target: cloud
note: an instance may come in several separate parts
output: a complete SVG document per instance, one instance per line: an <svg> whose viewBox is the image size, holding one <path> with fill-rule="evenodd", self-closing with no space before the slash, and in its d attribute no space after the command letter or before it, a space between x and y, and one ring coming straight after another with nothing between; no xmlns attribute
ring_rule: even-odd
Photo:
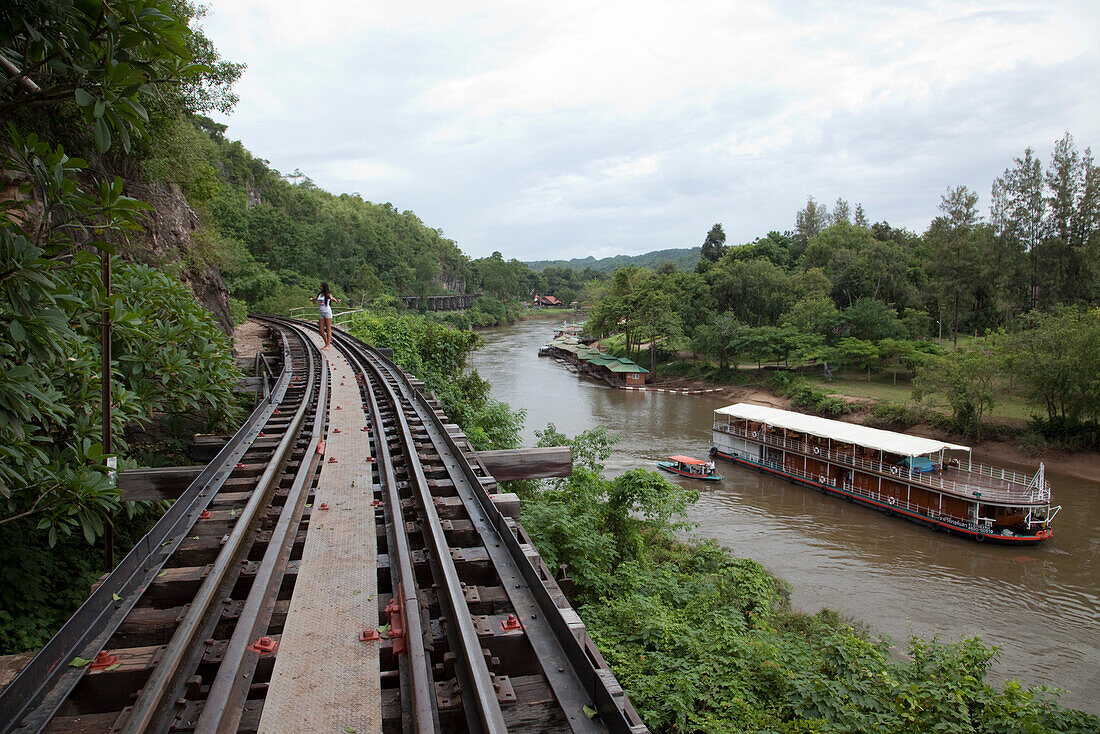
<svg viewBox="0 0 1100 734"><path fill-rule="evenodd" d="M1045 5L1001 0L898 2L633 2L522 4L493 0L478 3L317 1L309 3L214 0L206 29L226 57L249 64L228 133L281 170L302 169L320 186L414 209L430 226L441 228L473 257L500 250L508 257L529 259L698 245L713 222L723 221L731 242L750 241L772 229L788 229L809 194L828 204L840 197L864 204L869 217L920 230L934 215L942 191L961 182L985 196L993 179L1028 145L1044 151L1068 128L1083 147L1098 140L1097 44L1093 38L1100 12L1092 3L1063 1Z"/></svg>

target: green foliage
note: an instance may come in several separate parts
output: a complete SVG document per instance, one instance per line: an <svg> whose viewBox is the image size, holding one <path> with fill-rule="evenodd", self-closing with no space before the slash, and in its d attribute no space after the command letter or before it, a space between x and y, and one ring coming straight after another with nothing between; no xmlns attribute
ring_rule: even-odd
<svg viewBox="0 0 1100 734"><path fill-rule="evenodd" d="M190 121L177 117L171 117L160 124L153 132L154 138L146 143L148 150L142 160L142 171L147 180L166 181L180 186L192 206L207 205L221 190L217 169L217 150L213 141Z"/></svg>
<svg viewBox="0 0 1100 734"><path fill-rule="evenodd" d="M990 734L1006 732L1095 732L1100 718L1057 706L1042 689L1026 689L1011 680L999 692L984 680L996 651L971 638L948 644L936 640L910 639L907 660L891 657L889 639L873 641L829 610L809 617L789 610L789 589L753 560L737 558L712 542L679 542L673 534L696 495L639 469L610 481L600 474L614 440L602 427L569 440L551 425L538 433L541 445L570 445L575 459L572 477L523 488L523 524L551 568L564 562L576 584L573 596L588 630L652 732L902 732L916 734L929 731ZM778 385L798 385L797 378L775 376Z"/></svg>
<svg viewBox="0 0 1100 734"><path fill-rule="evenodd" d="M919 401L931 394L944 394L951 406L953 427L959 432L980 439L983 417L1003 392L1003 343L991 337L962 345L956 349L943 355L930 357L918 370L914 382L913 397Z"/></svg>
<svg viewBox="0 0 1100 734"><path fill-rule="evenodd" d="M384 295L422 295L444 292L443 282L461 291L467 279L467 259L453 242L427 226L411 211L400 212L390 204L374 204L354 195L335 196L315 187L304 175L281 176L262 160L254 157L238 143L225 141L219 133L207 131L215 148L220 191L209 200L209 211L218 234L230 244L232 254L225 274L230 293L256 311L284 313L315 295L318 281L328 281L333 292L353 306L362 307Z"/></svg>
<svg viewBox="0 0 1100 734"><path fill-rule="evenodd" d="M593 593L605 587L622 564L646 556L648 535L656 528L671 530L682 527L687 506L698 498L698 493L669 482L654 472L636 469L612 480L602 478L603 463L616 439L602 427L583 433L570 441L551 424L544 431L536 431L540 446L569 445L573 451L574 469L571 478L551 482L550 486L524 495L524 522L551 567L566 562L582 593Z"/></svg>
<svg viewBox="0 0 1100 734"><path fill-rule="evenodd" d="M481 295L476 298L467 313L469 321L469 326L478 327L496 326L514 322L519 316L519 304L514 300L503 301L491 296Z"/></svg>
<svg viewBox="0 0 1100 734"><path fill-rule="evenodd" d="M845 400L828 394L807 384L803 384L798 387L791 396L792 405L823 416L834 417L853 412L853 407Z"/></svg>
<svg viewBox="0 0 1100 734"><path fill-rule="evenodd" d="M76 106L91 132L98 152L106 152L116 140L129 152L132 138L142 134L149 119L147 105L158 88L162 105L168 99L180 110L192 112L215 108L227 111L235 100L227 89L240 73L241 67L220 62L206 38L187 27L194 11L189 5L165 0L115 0L109 3L79 2L41 2L34 0L9 0L0 11L0 54L19 68L36 90L26 83L6 78L0 89L0 114L9 119L13 113Z"/></svg>
<svg viewBox="0 0 1100 734"><path fill-rule="evenodd" d="M1086 310L1063 308L1048 313L1034 312L1025 319L1029 328L1008 336L1003 351L1008 367L1019 380L1026 395L1045 412L1048 420L1060 419L1071 423L1100 418L1100 309Z"/></svg>
<svg viewBox="0 0 1100 734"><path fill-rule="evenodd" d="M104 310L112 321L112 434L117 437L113 450L125 457L128 447L124 430L148 426L155 416L184 413L209 419L212 426L233 414L236 404L231 391L237 375L227 341L182 285L153 270L113 259L114 293L108 298L102 289L97 258L85 251L73 251L78 232L89 246L107 247L98 237L117 236L134 227L140 203L121 195L121 181L104 182L94 195L75 185L81 163L30 136L24 140L10 131L12 155L2 167L19 175L21 200L12 204L0 219L0 250L4 255L0 317L8 326L0 337L0 459L0 524L33 516L51 545L61 536L78 533L91 542L102 533L104 515L118 507L118 494L105 473L102 433L99 325Z"/></svg>
<svg viewBox="0 0 1100 734"><path fill-rule="evenodd" d="M803 378L791 372L778 371L770 379L770 383L774 392L778 395L791 398L792 405L823 416L834 417L853 412L853 406L843 399L830 395L822 390L811 385Z"/></svg>
<svg viewBox="0 0 1100 734"><path fill-rule="evenodd" d="M1100 421L1084 421L1061 418L1045 419L1036 417L1029 421L1029 430L1034 434L1041 437L1042 441L1065 451L1100 451Z"/></svg>
<svg viewBox="0 0 1100 734"><path fill-rule="evenodd" d="M0 654L12 654L40 648L86 599L92 584L106 571L101 545L90 546L81 536L61 536L55 545L50 545L45 535L36 529L34 521L24 520L0 525ZM123 553L145 534L162 514L164 503L142 502L125 504L114 520L116 548Z"/></svg>
<svg viewBox="0 0 1100 734"><path fill-rule="evenodd" d="M919 409L900 403L880 399L872 408L870 414L865 422L873 426L898 431L903 431L921 422L923 417Z"/></svg>

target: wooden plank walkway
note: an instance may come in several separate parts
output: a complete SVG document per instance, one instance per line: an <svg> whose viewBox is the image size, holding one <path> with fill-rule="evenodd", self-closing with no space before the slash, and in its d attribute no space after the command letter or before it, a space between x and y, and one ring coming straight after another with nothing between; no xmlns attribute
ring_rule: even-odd
<svg viewBox="0 0 1100 734"><path fill-rule="evenodd" d="M367 423L358 386L348 361L334 349L326 350L332 387L325 457L316 492L299 572L259 728L260 733L304 732L373 734L382 730L379 642L359 642L361 631L378 627L376 529L368 434L361 430ZM315 334L312 339L320 346L322 342Z"/></svg>

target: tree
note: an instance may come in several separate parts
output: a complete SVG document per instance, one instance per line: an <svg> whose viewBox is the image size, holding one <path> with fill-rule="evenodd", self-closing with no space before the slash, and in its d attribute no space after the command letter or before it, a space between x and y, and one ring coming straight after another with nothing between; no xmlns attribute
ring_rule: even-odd
<svg viewBox="0 0 1100 734"><path fill-rule="evenodd" d="M857 226L864 228L869 228L869 223L861 203L856 206L853 223Z"/></svg>
<svg viewBox="0 0 1100 734"><path fill-rule="evenodd" d="M785 271L763 258L746 261L733 261L728 254L705 276L711 288L717 311L732 311L738 319L753 325L774 324L787 307L790 299L789 278Z"/></svg>
<svg viewBox="0 0 1100 734"><path fill-rule="evenodd" d="M828 211L826 206L818 205L812 196L809 196L805 207L796 214L796 235L805 243L818 235L830 224Z"/></svg>
<svg viewBox="0 0 1100 734"><path fill-rule="evenodd" d="M785 325L789 324L805 334L816 334L824 336L832 333L839 320L839 312L831 298L826 296L810 295L798 301L779 318L780 323Z"/></svg>
<svg viewBox="0 0 1100 734"><path fill-rule="evenodd" d="M980 219L977 206L978 195L964 186L949 188L941 198L940 209L943 213L949 227L958 231L966 231L975 226Z"/></svg>
<svg viewBox="0 0 1100 734"><path fill-rule="evenodd" d="M870 368L879 357L879 351L875 345L869 341L850 337L846 337L838 341L835 350L837 363L856 366L867 370L867 380L870 381Z"/></svg>
<svg viewBox="0 0 1100 734"><path fill-rule="evenodd" d="M1071 422L1100 418L1100 309L1085 310L1060 308L1051 313L1033 312L1027 317L1028 329L1007 336L1004 350L1008 367L1021 384L1029 400L1044 410L1049 421L1060 419Z"/></svg>
<svg viewBox="0 0 1100 734"><path fill-rule="evenodd" d="M674 341L681 336L680 321L674 309L673 299L670 294L660 291L655 284L647 283L648 287L633 300L633 318L635 325L635 333L639 341L649 340L650 364L651 374L656 372L657 341L666 340Z"/></svg>
<svg viewBox="0 0 1100 734"><path fill-rule="evenodd" d="M893 378L893 382L896 386L898 368L903 366L908 367L915 365L916 361L917 350L911 341L903 339L886 338L881 340L877 345L879 358L881 367L890 369Z"/></svg>
<svg viewBox="0 0 1100 734"><path fill-rule="evenodd" d="M717 262L725 252L725 248L726 236L720 223L717 223L712 226L707 235L702 246L701 253L701 258L713 263Z"/></svg>
<svg viewBox="0 0 1100 734"><path fill-rule="evenodd" d="M914 399L921 400L937 393L945 395L952 410L952 418L957 430L980 441L983 415L994 406L1003 389L1003 349L998 341L991 336L981 340L962 345L944 355L932 356L919 367L914 382Z"/></svg>
<svg viewBox="0 0 1100 734"><path fill-rule="evenodd" d="M766 259L786 271L794 259L794 242L789 234L771 231L765 237L759 238L752 243L729 249L729 255L732 260L739 260Z"/></svg>
<svg viewBox="0 0 1100 734"><path fill-rule="evenodd" d="M32 517L53 546L60 535L81 533L90 543L102 534L107 513L120 507L118 490L108 479L101 440L104 416L98 409L101 387L100 314L107 309L112 321L111 383L113 452L125 458L130 454L125 430L146 427L158 416L191 416L217 426L235 411L232 387L238 375L227 340L180 282L146 267L114 261L113 294L108 298L102 289L99 265L94 254L76 247L75 235L83 235L86 248L105 248L107 238L120 239L137 228L137 216L146 206L122 194L122 180L104 181L93 194L78 184L82 163L30 136L24 139L9 129L8 151L0 167L19 183L18 194L0 214L0 254L5 265L3 315L7 328L0 331L0 494L5 498L0 525Z"/></svg>
<svg viewBox="0 0 1100 734"><path fill-rule="evenodd" d="M123 149L129 151L132 136L142 134L150 117L146 106L157 87L163 88L160 101L170 100L181 110L200 112L211 109L229 110L236 99L228 89L241 72L242 66L220 62L207 39L187 26L195 11L189 5L163 0L115 0L109 3L46 3L33 0L9 0L0 11L0 54L18 73L5 73L0 85L0 117L41 109L56 110L64 103L73 102L91 128L98 151L107 151L117 135Z"/></svg>
<svg viewBox="0 0 1100 734"><path fill-rule="evenodd" d="M905 334L905 329L893 309L880 301L868 298L862 298L840 313L839 324L843 332L854 338L875 342L889 338L902 338Z"/></svg>
<svg viewBox="0 0 1100 734"><path fill-rule="evenodd" d="M1100 229L1100 174L1088 148L1080 155L1068 131L1055 145L1050 165L1044 177L1047 189L1045 200L1049 221L1049 234L1036 251L1035 271L1044 279L1041 289L1048 302L1067 304L1089 299L1096 287L1095 277L1100 270L1096 237Z"/></svg>
<svg viewBox="0 0 1100 734"><path fill-rule="evenodd" d="M847 201L842 198L838 198L834 207L831 218L832 223L851 223L851 208Z"/></svg>
<svg viewBox="0 0 1100 734"><path fill-rule="evenodd" d="M929 251L929 260L926 267L937 284L941 310L945 305L952 316L952 332L956 345L958 332L960 313L971 305L973 300L973 288L977 278L979 250L973 236L979 217L977 210L978 197L963 185L948 190L942 197L940 207L942 214L934 219L925 237Z"/></svg>
<svg viewBox="0 0 1100 734"><path fill-rule="evenodd" d="M695 351L715 360L720 371L725 371L732 356L736 351L735 343L747 327L730 312L716 314L710 322L703 324L697 329L693 343Z"/></svg>
<svg viewBox="0 0 1100 734"><path fill-rule="evenodd" d="M1044 238L1046 230L1045 204L1043 196L1043 177L1040 161L1034 157L1032 148L1027 147L1022 158L1014 158L1014 168L1007 168L1002 176L994 181L990 220L997 235L1012 235L1022 243L1026 252L1031 253Z"/></svg>
<svg viewBox="0 0 1100 734"><path fill-rule="evenodd" d="M779 351L775 336L775 327L765 326L760 326L744 330L734 343L734 347L739 354L744 354L757 362L758 369L762 368L762 362L777 359Z"/></svg>

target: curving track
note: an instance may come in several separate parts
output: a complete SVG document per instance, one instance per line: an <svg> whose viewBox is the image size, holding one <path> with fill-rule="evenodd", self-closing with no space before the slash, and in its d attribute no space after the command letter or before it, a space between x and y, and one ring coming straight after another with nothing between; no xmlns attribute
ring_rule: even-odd
<svg viewBox="0 0 1100 734"><path fill-rule="evenodd" d="M328 365L301 322L268 319L280 359L261 358L264 392L260 405L166 515L97 588L85 604L0 697L0 731L141 731L252 732L259 728L312 512L312 495L322 464L330 394ZM469 446L419 384L375 350L338 331L334 345L352 366L362 399L364 429L373 457L373 505L378 541L378 629L365 629L362 644L376 646L381 670L381 732L647 732L516 518L516 504L493 494L496 484L477 463ZM80 668L69 664L79 657L93 662Z"/></svg>

